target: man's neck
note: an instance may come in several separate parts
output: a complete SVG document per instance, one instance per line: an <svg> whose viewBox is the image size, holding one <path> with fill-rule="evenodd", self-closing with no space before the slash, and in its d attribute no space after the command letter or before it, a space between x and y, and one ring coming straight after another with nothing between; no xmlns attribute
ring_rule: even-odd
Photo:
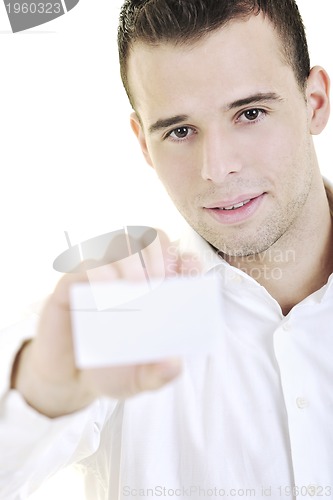
<svg viewBox="0 0 333 500"><path fill-rule="evenodd" d="M224 256L225 260L235 267L238 267L267 289L271 296L276 299L285 315L298 303L326 284L329 277L333 272L333 225L330 210L324 188L311 207L312 213L299 218L294 224L292 229L282 236L279 241L262 253L243 257Z"/></svg>

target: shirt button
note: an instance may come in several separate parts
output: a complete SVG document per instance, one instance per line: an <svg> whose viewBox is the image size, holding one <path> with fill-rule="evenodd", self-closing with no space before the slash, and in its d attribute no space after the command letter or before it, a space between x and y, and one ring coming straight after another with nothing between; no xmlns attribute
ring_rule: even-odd
<svg viewBox="0 0 333 500"><path fill-rule="evenodd" d="M290 329L290 324L287 322L282 325L282 329L285 331L289 331Z"/></svg>
<svg viewBox="0 0 333 500"><path fill-rule="evenodd" d="M99 423L94 422L93 427L93 431L94 429L95 434L99 434L100 432L100 428L98 424Z"/></svg>
<svg viewBox="0 0 333 500"><path fill-rule="evenodd" d="M233 277L233 281L238 284L242 283L243 279L240 275L236 274L238 275L236 275Z"/></svg>
<svg viewBox="0 0 333 500"><path fill-rule="evenodd" d="M304 409L308 407L309 405L309 404L308 400L302 397L298 397L296 400L296 404L299 409Z"/></svg>

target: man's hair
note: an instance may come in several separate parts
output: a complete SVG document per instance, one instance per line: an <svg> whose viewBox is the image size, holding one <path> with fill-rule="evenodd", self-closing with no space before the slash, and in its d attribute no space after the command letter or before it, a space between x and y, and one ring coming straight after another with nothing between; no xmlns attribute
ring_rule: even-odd
<svg viewBox="0 0 333 500"><path fill-rule="evenodd" d="M300 89L304 91L306 83L310 70L310 62L304 26L295 0L126 0L121 8L118 31L118 44L121 78L130 101L133 107L133 98L130 91L128 80L128 60L131 49L136 42L156 46L162 43L171 43L175 45L189 45L199 40L207 34L224 26L234 20L245 20L251 16L261 13L270 20L280 38L283 58L292 68Z"/></svg>

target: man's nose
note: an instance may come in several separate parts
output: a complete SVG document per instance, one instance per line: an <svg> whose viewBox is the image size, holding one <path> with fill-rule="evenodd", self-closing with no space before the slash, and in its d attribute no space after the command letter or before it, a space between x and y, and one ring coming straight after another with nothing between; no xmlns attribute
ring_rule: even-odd
<svg viewBox="0 0 333 500"><path fill-rule="evenodd" d="M203 139L201 175L204 180L211 181L217 184L223 183L228 175L237 173L242 169L241 161L240 146L234 137L224 133L220 129L207 133Z"/></svg>

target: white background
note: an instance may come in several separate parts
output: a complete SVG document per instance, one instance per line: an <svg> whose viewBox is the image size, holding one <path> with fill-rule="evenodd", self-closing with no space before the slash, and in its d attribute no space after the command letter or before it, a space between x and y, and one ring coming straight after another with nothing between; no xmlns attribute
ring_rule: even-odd
<svg viewBox="0 0 333 500"><path fill-rule="evenodd" d="M51 267L55 257L67 248L64 231L68 231L73 244L108 231L125 224L143 224L165 228L171 238L177 238L181 231L182 222L152 170L145 164L130 128L128 118L131 111L120 81L117 59L116 35L117 21L121 0L81 0L77 6L65 16L27 32L12 34L4 5L0 3L0 56L1 60L0 95L0 222L1 226L0 263L0 327L10 323L30 304L49 294L60 275ZM333 61L332 54L333 36L331 22L333 15L332 0L298 0L307 30L312 65L321 64L333 76ZM333 123L333 119L322 135L315 138L322 172L333 180L333 169L329 152ZM75 494L66 480L34 498L81 499L77 489Z"/></svg>

